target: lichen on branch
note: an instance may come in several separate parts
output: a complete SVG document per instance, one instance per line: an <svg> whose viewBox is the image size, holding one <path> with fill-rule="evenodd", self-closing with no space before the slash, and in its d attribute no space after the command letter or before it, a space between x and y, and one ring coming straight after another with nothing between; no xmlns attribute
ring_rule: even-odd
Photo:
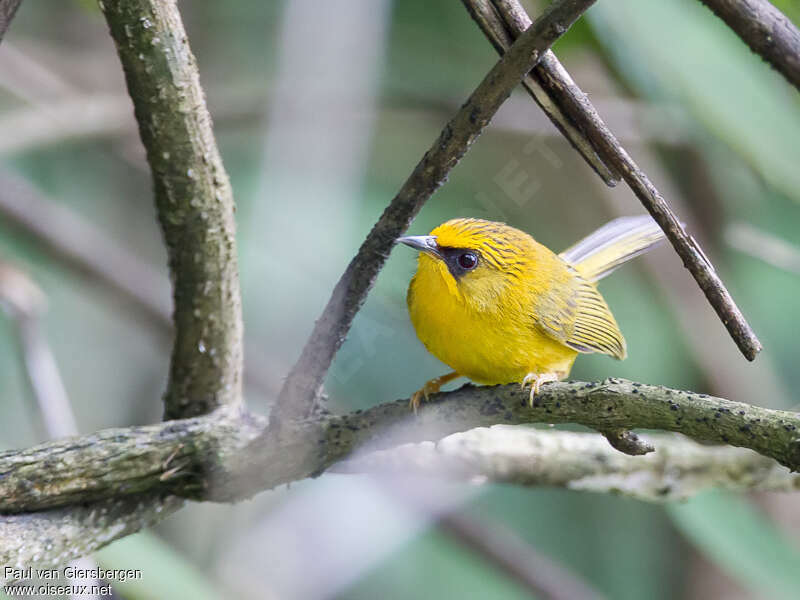
<svg viewBox="0 0 800 600"><path fill-rule="evenodd" d="M140 427L100 431L91 435L46 443L32 448L0 453L0 513L36 510L145 492L171 493L199 500L236 501L276 486L319 474L355 452L382 450L403 444L438 440L461 431L498 424L577 423L603 432L634 429L657 429L682 433L697 441L721 443L751 449L793 470L800 470L800 415L694 393L611 378L602 382L563 382L544 385L533 408L528 405L528 395L516 385L477 387L468 384L455 391L438 394L422 405L417 416L410 412L406 399L339 416L330 415L286 423L279 431L265 436L266 419L228 408L202 417Z"/></svg>
<svg viewBox="0 0 800 600"><path fill-rule="evenodd" d="M175 337L168 388L164 397L166 419L182 418L205 414L220 406L241 403L242 343L242 323L232 191L217 148L196 65L174 0L101 0L100 6L105 15L121 61L153 178L157 211L168 250L170 271L173 279Z"/></svg>

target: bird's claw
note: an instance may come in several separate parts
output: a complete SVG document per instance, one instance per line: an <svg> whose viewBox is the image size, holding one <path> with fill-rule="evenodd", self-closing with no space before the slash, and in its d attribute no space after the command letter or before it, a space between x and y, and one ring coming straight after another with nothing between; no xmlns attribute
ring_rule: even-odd
<svg viewBox="0 0 800 600"><path fill-rule="evenodd" d="M427 401L429 395L427 389L427 382L426 385L422 388L414 393L411 397L409 402L409 406L412 410L415 415L416 415L423 398Z"/></svg>
<svg viewBox="0 0 800 600"><path fill-rule="evenodd" d="M529 407L534 407L535 397L539 392L542 385L548 383L558 381L560 378L558 373L545 373L541 374L533 373L528 373L523 379L521 383L521 389L524 391L527 385L530 384Z"/></svg>
<svg viewBox="0 0 800 600"><path fill-rule="evenodd" d="M438 393L443 385L456 378L459 377L458 373L453 372L427 381L422 388L415 392L411 397L409 402L409 406L416 415L423 398L427 402L430 395Z"/></svg>

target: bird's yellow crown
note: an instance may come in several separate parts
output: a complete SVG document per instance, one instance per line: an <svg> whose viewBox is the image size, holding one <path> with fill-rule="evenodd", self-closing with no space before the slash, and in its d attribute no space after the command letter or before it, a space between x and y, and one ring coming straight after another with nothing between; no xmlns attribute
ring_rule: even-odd
<svg viewBox="0 0 800 600"><path fill-rule="evenodd" d="M471 249L477 251L486 262L486 265L514 276L519 276L526 265L533 259L536 244L531 236L524 232L500 222L495 222L472 218L459 218L450 220L434 229L431 233L441 247L460 249Z"/></svg>
<svg viewBox="0 0 800 600"><path fill-rule="evenodd" d="M472 218L458 218L445 222L431 231L430 236L435 239L436 250L432 252L421 252L419 260L419 272L434 271L441 277L450 294L469 304L474 304L484 309L494 302L516 281L525 276L538 255L539 246L529 234L502 223ZM474 256L475 266L470 265L470 256Z"/></svg>

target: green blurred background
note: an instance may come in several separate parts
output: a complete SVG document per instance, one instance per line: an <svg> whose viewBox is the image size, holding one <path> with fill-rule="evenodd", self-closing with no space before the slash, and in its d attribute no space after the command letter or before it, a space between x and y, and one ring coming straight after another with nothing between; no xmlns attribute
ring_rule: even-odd
<svg viewBox="0 0 800 600"><path fill-rule="evenodd" d="M497 58L459 1L361 0L270 2L182 2L182 12L236 197L249 368L261 383L246 398L253 409L264 412L298 353L334 284L370 227L447 120ZM671 248L665 247L614 274L601 287L629 342L626 362L591 355L578 360L572 376L578 380L616 376L710 393L766 406L796 409L800 376L796 327L800 293L800 107L799 95L697 1L601 0L556 46L556 52L625 145L702 243L766 348L753 365L745 362ZM144 578L117 590L126 598L200 597L251 598L523 598L529 593L389 491L362 477L326 475L233 506L191 505L150 532L122 541L97 555L104 566L143 568ZM800 521L796 497L764 494L743 499L714 493L680 505L663 507L607 495L489 485L446 488L453 502L477 517L505 523L515 534L610 598L794 598L800 589ZM0 48L0 148L2 167L130 252L166 282L165 254L154 215L150 180L116 55L99 10L90 2L28 2L22 6ZM46 329L81 431L157 421L168 366L169 344L162 331L100 282L69 266L29 234L0 215L0 258L31 276L47 296ZM421 234L454 215L505 220L559 251L614 216L644 212L625 185L607 189L557 133L528 97L518 90L412 225L410 233ZM403 397L446 369L417 342L405 310L405 289L415 266L413 253L400 247L390 258L333 366L327 384L332 410L349 410ZM22 370L11 319L0 320L0 449L31 445L43 437ZM798 23L800 3L774 2ZM160 285L156 301L168 303L168 286Z"/></svg>

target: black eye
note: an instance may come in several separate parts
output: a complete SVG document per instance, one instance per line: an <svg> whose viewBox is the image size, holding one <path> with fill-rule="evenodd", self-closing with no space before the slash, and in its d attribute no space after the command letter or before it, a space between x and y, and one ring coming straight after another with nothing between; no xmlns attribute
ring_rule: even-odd
<svg viewBox="0 0 800 600"><path fill-rule="evenodd" d="M464 252L458 256L457 261L459 266L465 270L470 270L476 267L478 260L477 256L471 252Z"/></svg>

